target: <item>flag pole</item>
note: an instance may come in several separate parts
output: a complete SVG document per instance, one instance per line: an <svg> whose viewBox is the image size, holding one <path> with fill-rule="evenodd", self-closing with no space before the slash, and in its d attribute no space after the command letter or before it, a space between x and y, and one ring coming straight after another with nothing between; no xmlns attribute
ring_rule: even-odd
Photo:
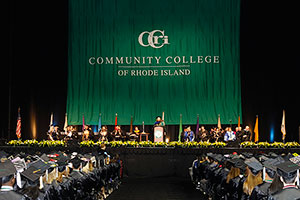
<svg viewBox="0 0 300 200"><path fill-rule="evenodd" d="M179 128L178 141L179 142L181 142L181 138L182 128L182 114L180 114L180 119Z"/></svg>
<svg viewBox="0 0 300 200"><path fill-rule="evenodd" d="M282 124L281 125L282 139L283 143L285 143L286 132L285 121L285 110L283 110Z"/></svg>

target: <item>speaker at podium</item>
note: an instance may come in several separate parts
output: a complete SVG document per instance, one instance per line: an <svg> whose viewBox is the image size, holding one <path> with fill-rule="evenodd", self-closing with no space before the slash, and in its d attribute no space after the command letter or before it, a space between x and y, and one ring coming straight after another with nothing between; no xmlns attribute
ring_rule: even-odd
<svg viewBox="0 0 300 200"><path fill-rule="evenodd" d="M163 142L163 135L164 131L163 127L159 126L158 126L154 128L154 142Z"/></svg>

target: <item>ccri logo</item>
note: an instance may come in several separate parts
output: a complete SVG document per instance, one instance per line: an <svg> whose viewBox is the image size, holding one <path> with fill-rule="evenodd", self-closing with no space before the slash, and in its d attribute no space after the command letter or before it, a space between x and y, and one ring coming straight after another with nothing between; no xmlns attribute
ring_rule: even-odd
<svg viewBox="0 0 300 200"><path fill-rule="evenodd" d="M138 38L138 41L141 46L146 47L151 46L149 47L156 48L160 48L164 46L166 44L170 44L168 41L168 35L167 37L164 33L164 30L154 30L150 32L149 31L145 31L140 34ZM147 37L147 43L144 43L145 37Z"/></svg>

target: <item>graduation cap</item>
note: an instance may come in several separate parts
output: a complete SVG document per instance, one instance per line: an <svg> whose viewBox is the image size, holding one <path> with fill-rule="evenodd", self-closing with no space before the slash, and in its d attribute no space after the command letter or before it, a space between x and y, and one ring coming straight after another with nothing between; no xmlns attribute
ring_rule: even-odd
<svg viewBox="0 0 300 200"><path fill-rule="evenodd" d="M246 158L250 158L253 157L253 154L248 152L242 152L244 153L240 153Z"/></svg>
<svg viewBox="0 0 300 200"><path fill-rule="evenodd" d="M69 158L69 157L63 155L59 156L59 157L57 161L57 163L59 167L62 166L66 166L68 164Z"/></svg>
<svg viewBox="0 0 300 200"><path fill-rule="evenodd" d="M300 166L300 156L295 156L297 157L290 158L290 161L294 163L295 163L295 164Z"/></svg>
<svg viewBox="0 0 300 200"><path fill-rule="evenodd" d="M41 154L43 155L39 157L46 162L49 162L50 160L46 154Z"/></svg>
<svg viewBox="0 0 300 200"><path fill-rule="evenodd" d="M213 157L214 160L220 162L222 161L223 157L221 154L215 154Z"/></svg>
<svg viewBox="0 0 300 200"><path fill-rule="evenodd" d="M208 154L207 152L207 157L213 158L214 154L209 152Z"/></svg>
<svg viewBox="0 0 300 200"><path fill-rule="evenodd" d="M40 176L44 174L43 173L51 167L51 164L43 161L43 160L40 159L36 161L32 163L31 163L30 167L33 167L37 169L35 170L39 170L35 172L40 175Z"/></svg>
<svg viewBox="0 0 300 200"><path fill-rule="evenodd" d="M6 160L5 162L0 162L0 178L14 174L17 172L16 169L13 164L10 160Z"/></svg>
<svg viewBox="0 0 300 200"><path fill-rule="evenodd" d="M0 159L3 158L7 158L8 154L4 151L1 150L0 153Z"/></svg>
<svg viewBox="0 0 300 200"><path fill-rule="evenodd" d="M286 161L277 165L277 171L278 175L283 177L286 178L290 179L294 178L297 173L297 170L300 169L300 166L299 166L288 160L289 161Z"/></svg>
<svg viewBox="0 0 300 200"><path fill-rule="evenodd" d="M71 164L72 162L73 168L78 168L82 162L81 158L80 160L77 156L70 160Z"/></svg>
<svg viewBox="0 0 300 200"><path fill-rule="evenodd" d="M269 157L273 158L277 158L279 156L277 154L273 152L269 152L268 156L269 154Z"/></svg>
<svg viewBox="0 0 300 200"><path fill-rule="evenodd" d="M256 158L252 157L253 158L247 159L246 158L245 163L249 168L254 175L256 175L260 172L259 171L263 170L263 166L262 165Z"/></svg>
<svg viewBox="0 0 300 200"><path fill-rule="evenodd" d="M247 167L246 166L243 160L239 158L234 158L228 161L228 162L232 164L234 166L232 167L238 168L243 170Z"/></svg>
<svg viewBox="0 0 300 200"><path fill-rule="evenodd" d="M278 170L277 169L277 167L275 166L279 165L279 164L284 162L284 159L280 156L276 158L277 159L271 158L269 159L264 161L262 164L263 164L263 166L274 171Z"/></svg>
<svg viewBox="0 0 300 200"><path fill-rule="evenodd" d="M20 174L29 180L33 182L37 181L42 174L41 173L41 169L39 169L33 166L30 166L30 167Z"/></svg>

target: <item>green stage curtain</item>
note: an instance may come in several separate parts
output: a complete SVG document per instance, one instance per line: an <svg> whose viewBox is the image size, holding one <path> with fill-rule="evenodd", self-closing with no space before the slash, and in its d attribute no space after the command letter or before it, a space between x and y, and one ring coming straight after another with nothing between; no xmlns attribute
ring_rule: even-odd
<svg viewBox="0 0 300 200"><path fill-rule="evenodd" d="M182 114L182 124L195 124L199 113L199 124L216 124L220 113L222 124L237 123L241 112L239 33L240 29L240 0L97 0L70 0L69 6L68 91L67 106L68 124L81 125L84 114L85 123L97 125L99 120L99 113L101 113L103 125L115 124L115 113L118 113L118 125L130 124L131 116L133 117L133 124L153 124L156 116L161 115L164 110L166 124L179 124L180 114ZM141 45L138 39L143 31L147 31L143 36ZM154 32L153 36L149 41L150 31L161 30ZM154 47L150 46L152 41Z"/></svg>

